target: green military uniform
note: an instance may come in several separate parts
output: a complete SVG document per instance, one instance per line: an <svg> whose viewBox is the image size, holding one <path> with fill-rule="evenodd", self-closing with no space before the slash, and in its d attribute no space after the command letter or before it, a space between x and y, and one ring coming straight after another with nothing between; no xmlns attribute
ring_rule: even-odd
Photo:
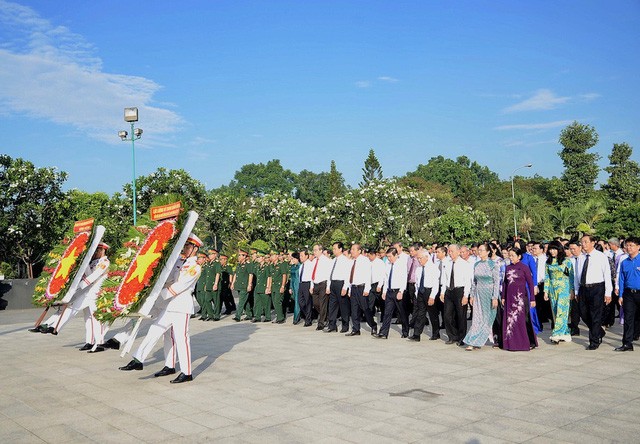
<svg viewBox="0 0 640 444"><path fill-rule="evenodd" d="M247 303L249 294L247 290L249 281L249 277L252 273L253 269L253 265L249 263L245 263L236 265L235 275L234 288L239 294L239 301L234 319L240 322L243 311L246 313L247 318L252 318L252 310L251 305Z"/></svg>
<svg viewBox="0 0 640 444"><path fill-rule="evenodd" d="M272 291L271 295L276 314L276 322L284 322L285 318L285 312L283 306L283 302L286 289L283 289L283 275L289 275L289 264L285 261L272 265Z"/></svg>
<svg viewBox="0 0 640 444"><path fill-rule="evenodd" d="M200 307L201 319L207 318L207 311L205 307L205 290L208 270L207 263L206 263L201 266L201 274L197 282L196 287L196 299Z"/></svg>
<svg viewBox="0 0 640 444"><path fill-rule="evenodd" d="M210 270L211 278L211 302L213 307L212 318L215 321L219 320L220 318L222 302L221 297L221 283L222 267L219 261L216 260L211 263L211 272ZM216 278L218 279L217 286L216 285Z"/></svg>
<svg viewBox="0 0 640 444"><path fill-rule="evenodd" d="M271 304L270 293L267 293L268 287L268 282L271 275L271 265L262 263L264 264L256 264L254 271L256 279L254 298L254 321L259 322L262 316L265 316L264 322L267 322L271 320Z"/></svg>

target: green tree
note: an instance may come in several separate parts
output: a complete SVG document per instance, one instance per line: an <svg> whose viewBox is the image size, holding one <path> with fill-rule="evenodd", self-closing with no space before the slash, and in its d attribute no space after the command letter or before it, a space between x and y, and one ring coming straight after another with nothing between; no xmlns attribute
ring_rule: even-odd
<svg viewBox="0 0 640 444"><path fill-rule="evenodd" d="M466 207L458 205L455 205L448 208L445 213L440 216L430 219L425 226L430 234L430 239L440 242L450 242L469 243L488 238L489 234L486 228L489 222L485 213L479 210L474 210L470 207Z"/></svg>
<svg viewBox="0 0 640 444"><path fill-rule="evenodd" d="M62 190L62 186L67 177L66 172L58 172L54 167L38 168L32 163L21 158L14 159L7 155L0 155L0 260L8 263L19 270L19 276L34 277L34 268L60 239L73 222L69 216L69 207L66 194Z"/></svg>
<svg viewBox="0 0 640 444"><path fill-rule="evenodd" d="M574 121L571 125L567 126L560 134L559 141L563 147L558 153L563 162L565 169L562 176L561 196L565 204L585 201L594 196L594 188L599 171L597 163L600 157L597 153L586 152L598 143L599 137L594 127Z"/></svg>
<svg viewBox="0 0 640 444"><path fill-rule="evenodd" d="M608 182L602 187L607 197L607 201L609 208L615 208L621 205L627 205L636 202L640 197L640 166L636 161L630 160L633 150L631 146L626 143L613 144L612 153L608 156L610 163L609 167L604 168L609 174Z"/></svg>
<svg viewBox="0 0 640 444"><path fill-rule="evenodd" d="M334 160L332 160L330 165L330 169L328 179L328 195L330 199L333 199L344 195L347 189L345 185L343 175L337 169L336 164Z"/></svg>
<svg viewBox="0 0 640 444"><path fill-rule="evenodd" d="M633 203L628 205L618 207L613 210L603 215L601 219L596 222L596 230L599 235L606 238L611 237L626 237L640 233L640 203Z"/></svg>
<svg viewBox="0 0 640 444"><path fill-rule="evenodd" d="M270 193L278 191L290 195L294 189L296 177L294 173L287 169L283 168L278 159L274 159L265 164L261 163L257 164L247 164L243 166L235 173L234 178L230 183L229 187L236 190L242 190L248 195L256 197L263 196Z"/></svg>
<svg viewBox="0 0 640 444"><path fill-rule="evenodd" d="M382 168L377 158L373 149L370 149L368 156L365 160L363 170L362 182L358 185L363 188L373 181L382 179Z"/></svg>

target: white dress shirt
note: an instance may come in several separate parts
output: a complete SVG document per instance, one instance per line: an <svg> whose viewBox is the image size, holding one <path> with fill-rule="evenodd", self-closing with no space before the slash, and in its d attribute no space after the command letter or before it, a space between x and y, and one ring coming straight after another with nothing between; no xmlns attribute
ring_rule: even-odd
<svg viewBox="0 0 640 444"><path fill-rule="evenodd" d="M415 271L414 277L415 277L416 288L416 292L420 291L420 286L423 273L424 269L424 287L433 289L430 295L431 299L435 298L438 289L439 283L439 269L437 265L433 262L429 260L424 267L419 265Z"/></svg>
<svg viewBox="0 0 640 444"><path fill-rule="evenodd" d="M329 281L343 281L343 290L347 290L349 285L349 278L351 269L351 265L352 261L342 254L333 259L330 274Z"/></svg>
<svg viewBox="0 0 640 444"><path fill-rule="evenodd" d="M319 258L314 259L311 264L312 277L316 278L311 280L313 280L313 284L317 284L324 281L328 281L330 274L332 266L333 265L331 260L322 253ZM315 267L315 276L313 276L313 271ZM317 268L316 265L316 260L317 262Z"/></svg>
<svg viewBox="0 0 640 444"><path fill-rule="evenodd" d="M302 263L300 271L300 282L310 282L311 280L312 273L314 262L313 262L309 259L308 259Z"/></svg>
<svg viewBox="0 0 640 444"><path fill-rule="evenodd" d="M622 262L629 257L627 253L622 253L621 255L617 256L619 258L616 266L616 270L615 289L619 291L619 279L621 267Z"/></svg>
<svg viewBox="0 0 640 444"><path fill-rule="evenodd" d="M586 282L587 285L595 284L604 282L605 286L605 297L611 296L612 290L612 284L611 269L607 255L595 249L588 254L589 258L589 261L587 269ZM578 258L576 271L574 275L574 286L576 294L579 294L582 271L587 258L587 254L583 254Z"/></svg>
<svg viewBox="0 0 640 444"><path fill-rule="evenodd" d="M443 262L443 270L441 282L441 293L443 294L449 286L451 277L451 270L454 269L454 288L460 287L464 287L464 297L468 297L470 294L471 286L473 278L473 267L469 262L462 259L463 258L459 258L455 261Z"/></svg>
<svg viewBox="0 0 640 444"><path fill-rule="evenodd" d="M384 281L386 277L386 266L385 262L381 259L376 257L371 263L372 268L371 269L371 284L377 283L377 287L383 287Z"/></svg>
<svg viewBox="0 0 640 444"><path fill-rule="evenodd" d="M364 285L364 292L367 293L370 291L371 283L371 262L365 255L361 254L353 262L352 260L353 278L349 283L349 285ZM351 276L351 269L349 273Z"/></svg>
<svg viewBox="0 0 640 444"><path fill-rule="evenodd" d="M539 281L534 284L539 284L544 281L547 256L544 254L542 254L538 256L533 257L536 262L537 266L537 279Z"/></svg>
<svg viewBox="0 0 640 444"><path fill-rule="evenodd" d="M403 293L406 288L408 280L408 270L407 268L408 262L399 256L394 264L389 262L386 266L386 275L384 281L384 292L388 289L397 289ZM391 282L388 281L391 275Z"/></svg>

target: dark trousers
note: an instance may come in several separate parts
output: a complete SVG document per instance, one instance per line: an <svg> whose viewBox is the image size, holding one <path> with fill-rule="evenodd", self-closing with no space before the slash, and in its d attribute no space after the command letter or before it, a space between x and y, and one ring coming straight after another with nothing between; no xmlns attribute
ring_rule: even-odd
<svg viewBox="0 0 640 444"><path fill-rule="evenodd" d="M407 287L404 293L402 301L405 312L410 318L410 323L412 323L415 315L416 306L415 302L416 294L416 287L415 283L407 283Z"/></svg>
<svg viewBox="0 0 640 444"><path fill-rule="evenodd" d="M601 327L603 310L605 306L604 299L605 284L601 283L588 287L584 286L580 287L579 296L579 303L581 316L586 325L589 327L589 339L590 345L598 345L600 344L603 331Z"/></svg>
<svg viewBox="0 0 640 444"><path fill-rule="evenodd" d="M542 282L537 285L538 289L538 293L535 297L536 303L536 310L538 318L541 323L550 322L552 331L554 327L554 318L551 309L551 305L550 301L544 301L544 283Z"/></svg>
<svg viewBox="0 0 640 444"><path fill-rule="evenodd" d="M568 325L570 330L571 335L579 335L580 331L579 329L580 317L580 307L578 301L579 300L575 298L570 301L570 306L569 321Z"/></svg>
<svg viewBox="0 0 640 444"><path fill-rule="evenodd" d="M612 293L611 303L606 305L603 312L603 316L602 325L608 327L614 325L615 321L616 309L619 305L619 297ZM613 286L615 287L615 282Z"/></svg>
<svg viewBox="0 0 640 444"><path fill-rule="evenodd" d="M440 321L440 316L443 315L443 304L439 297L438 293L434 298L434 305L429 306L427 300L427 308L426 308L428 316L432 329L432 337L440 337L440 333L439 330L443 328L443 322ZM431 295L428 296L431 297Z"/></svg>
<svg viewBox="0 0 640 444"><path fill-rule="evenodd" d="M637 316L640 311L640 290L633 293L628 289L624 290L623 297L624 324L623 333L623 345L628 346L633 346L633 341L639 328L637 324L638 323Z"/></svg>
<svg viewBox="0 0 640 444"><path fill-rule="evenodd" d="M382 291L377 292L378 284L377 282L372 284L369 296L370 300L370 304L374 307L371 310L373 315L375 316L376 311L380 311L380 322L384 317L384 310L385 302L382 298Z"/></svg>
<svg viewBox="0 0 640 444"><path fill-rule="evenodd" d="M444 308L444 321L448 339L458 342L462 340L465 337L467 329L467 319L466 315L467 309L467 305L462 305L462 299L464 296L464 287L458 287L451 289L447 289L445 293Z"/></svg>
<svg viewBox="0 0 640 444"><path fill-rule="evenodd" d="M428 300L431 294L432 290L431 288L423 288L418 289L416 296L416 300L415 307L416 307L415 314L413 319L414 323L414 330L413 335L418 337L422 334L427 321L427 314Z"/></svg>
<svg viewBox="0 0 640 444"><path fill-rule="evenodd" d="M492 326L492 330L494 342L495 345L502 349L503 347L503 339L502 334L503 330L502 323L504 312L503 306L500 297L498 300L498 305L497 310L496 317Z"/></svg>
<svg viewBox="0 0 640 444"><path fill-rule="evenodd" d="M301 315L305 320L305 325L310 325L312 322L312 310L313 306L310 291L310 282L300 282L298 292L298 299L300 307L300 311Z"/></svg>
<svg viewBox="0 0 640 444"><path fill-rule="evenodd" d="M312 294L313 306L318 313L318 326L323 328L327 325L328 315L328 307L329 295L326 294L327 285L327 281L322 281L322 282L315 284L313 290Z"/></svg>
<svg viewBox="0 0 640 444"><path fill-rule="evenodd" d="M349 322L349 311L344 309L343 308L342 299L346 299L349 303L349 299L346 295L342 297L342 289L345 281L331 281L330 286L330 291L328 305L328 325L329 329L336 329L337 325L338 313L340 316L343 329L348 328Z"/></svg>
<svg viewBox="0 0 640 444"><path fill-rule="evenodd" d="M407 313L403 309L402 301L397 298L399 291L397 290L388 289L386 291L385 300L384 317L379 334L382 335L387 336L389 332L392 317L394 312L394 308L398 310L398 315L401 320L402 326L402 336L408 336L409 330L409 325Z"/></svg>
<svg viewBox="0 0 640 444"><path fill-rule="evenodd" d="M367 323L372 330L376 329L377 325L374 320L369 307L369 296L364 296L363 292L364 290L364 285L358 286L352 285L350 290L351 310L352 331L356 332L360 330L360 317L363 313Z"/></svg>

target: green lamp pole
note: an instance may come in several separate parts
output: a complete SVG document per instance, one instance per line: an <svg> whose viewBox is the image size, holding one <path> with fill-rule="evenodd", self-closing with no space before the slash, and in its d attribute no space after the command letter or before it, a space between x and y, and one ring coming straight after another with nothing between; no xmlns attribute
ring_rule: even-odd
<svg viewBox="0 0 640 444"><path fill-rule="evenodd" d="M139 128L134 128L134 123L138 121L138 111L137 107L124 108L124 118L125 122L129 122L131 127L131 138L126 137L130 134L125 130L119 131L118 134L122 141L131 141L132 145L132 152L133 174L132 180L133 194L133 225L137 226L137 208L136 203L137 199L136 180L135 144L135 140L140 139L143 132L143 130Z"/></svg>

